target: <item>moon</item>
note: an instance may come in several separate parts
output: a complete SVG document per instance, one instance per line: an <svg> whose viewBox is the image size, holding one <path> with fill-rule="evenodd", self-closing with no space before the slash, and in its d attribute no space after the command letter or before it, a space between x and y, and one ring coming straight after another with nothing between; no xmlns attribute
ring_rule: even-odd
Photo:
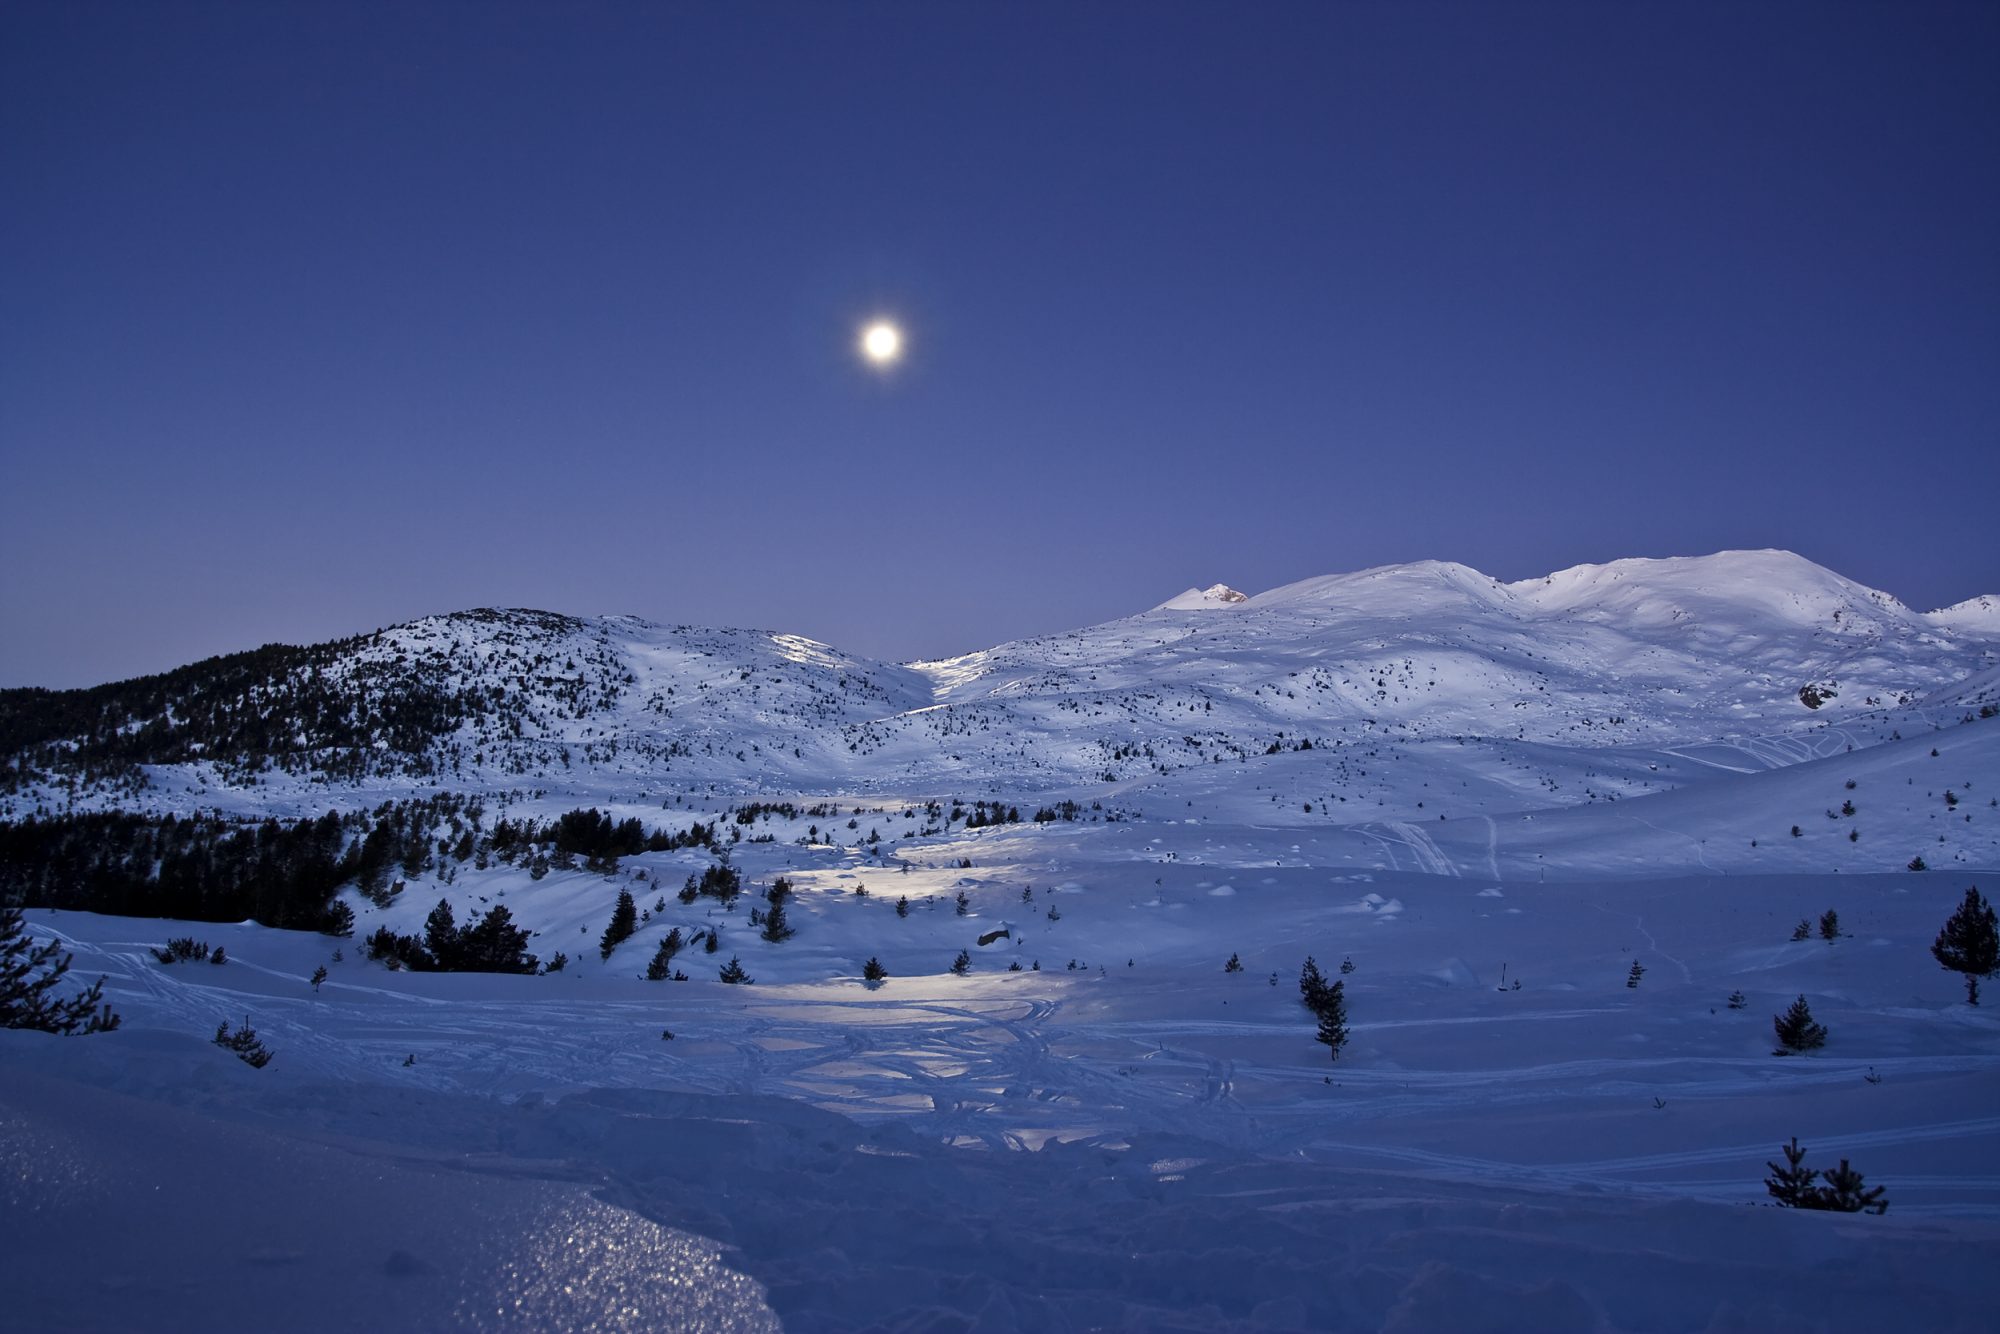
<svg viewBox="0 0 2000 1334"><path fill-rule="evenodd" d="M860 349L863 356L868 362L877 367L888 367L901 359L904 339L901 330L894 324L885 320L878 320L868 325L861 334Z"/></svg>

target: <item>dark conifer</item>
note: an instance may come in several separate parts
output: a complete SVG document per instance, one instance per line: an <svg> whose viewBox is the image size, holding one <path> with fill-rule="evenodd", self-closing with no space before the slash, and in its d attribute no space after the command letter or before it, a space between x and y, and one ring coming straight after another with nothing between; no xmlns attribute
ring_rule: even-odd
<svg viewBox="0 0 2000 1334"><path fill-rule="evenodd" d="M112 1031L121 1021L101 999L102 979L74 997L62 999L49 994L70 967L73 956L62 952L58 941L52 939L38 947L28 934L22 912L12 905L0 905L0 1027L32 1029L66 1035L78 1035Z"/></svg>
<svg viewBox="0 0 2000 1334"><path fill-rule="evenodd" d="M1978 980L2000 970L2000 929L1996 929L1996 913L1974 886L1967 890L1965 898L1947 921L1930 950L1943 968L1964 974L1968 1003L1976 1006L1979 1002Z"/></svg>
<svg viewBox="0 0 2000 1334"><path fill-rule="evenodd" d="M635 901L629 890L621 889L618 896L611 919L600 940L600 959L608 960L615 948L635 932L637 925L637 913Z"/></svg>
<svg viewBox="0 0 2000 1334"><path fill-rule="evenodd" d="M1805 998L1801 994L1784 1014L1773 1017L1774 1028L1779 1045L1773 1054L1786 1055L1817 1049L1825 1044L1828 1029L1814 1020Z"/></svg>

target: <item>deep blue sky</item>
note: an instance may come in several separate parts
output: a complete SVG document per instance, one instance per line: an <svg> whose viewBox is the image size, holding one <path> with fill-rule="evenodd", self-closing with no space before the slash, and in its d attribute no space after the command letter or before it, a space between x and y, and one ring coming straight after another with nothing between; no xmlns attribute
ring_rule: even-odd
<svg viewBox="0 0 2000 1334"><path fill-rule="evenodd" d="M1449 557L1512 580L1583 561L1782 545L1926 608L2000 587L2000 6L1365 4L119 4L9 0L0 19L0 684L86 684L276 639L301 642L482 603L788 629L881 657L936 655L1106 619L1220 579L1248 590L1391 561ZM886 381L856 365L854 330L877 311L904 321L911 359Z"/></svg>

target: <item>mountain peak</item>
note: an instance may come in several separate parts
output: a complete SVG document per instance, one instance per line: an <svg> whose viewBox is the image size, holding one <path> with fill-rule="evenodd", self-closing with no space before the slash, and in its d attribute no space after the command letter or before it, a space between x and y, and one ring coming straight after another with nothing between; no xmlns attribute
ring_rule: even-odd
<svg viewBox="0 0 2000 1334"><path fill-rule="evenodd" d="M1190 588L1156 607L1155 611L1209 610L1231 606L1249 601L1249 596L1223 583L1216 583L1205 589Z"/></svg>

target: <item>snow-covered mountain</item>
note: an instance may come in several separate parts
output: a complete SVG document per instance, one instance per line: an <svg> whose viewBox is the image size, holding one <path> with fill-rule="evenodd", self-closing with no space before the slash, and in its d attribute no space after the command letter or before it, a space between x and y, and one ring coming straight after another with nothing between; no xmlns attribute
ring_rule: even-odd
<svg viewBox="0 0 2000 1334"><path fill-rule="evenodd" d="M35 1326L262 1328L278 1323L430 1329L496 1310L515 1324L614 1328L607 1301L649 1327L1402 1329L1876 1329L1918 1309L1939 1328L1982 1328L1984 1258L2000 1243L1992 1102L2000 1029L1929 949L1947 915L2000 865L2000 639L1981 599L1928 615L1781 551L1584 566L1512 584L1436 561L1307 580L1250 597L1200 589L1132 617L935 662L875 663L796 636L518 611L461 612L311 648L269 647L91 691L0 691L0 889L125 1019L119 1031L74 1039L0 1031L0 1160L24 1207L0 1211L0 1248L25 1258L13 1307ZM1755 1208L1774 1149L1795 1134L1819 1165L1853 1159L1895 1204L1887 1219ZM1345 1046L1322 1046L1295 982L1309 965L1341 980ZM460 921L480 941L518 935L520 971L456 971ZM1781 1059L1773 1019L1809 999L1825 1048ZM254 1071L217 1041L238 1020L278 1054ZM238 1276L189 1306L185 1276L221 1264ZM78 1284L74 1256L109 1257L102 1283ZM1802 1246L1835 1281L1795 1284Z"/></svg>
<svg viewBox="0 0 2000 1334"><path fill-rule="evenodd" d="M1698 558L1617 561L1506 584L1457 563L1422 562L1310 579L1248 597L1218 584L1124 619L942 660L899 665L870 661L795 635L489 609L435 617L311 649L269 648L95 690L0 694L0 741L19 791L66 771L119 787L121 802L154 791L360 785L397 778L475 784L597 775L665 785L722 784L735 791L1051 791L1085 783L1118 783L1316 747L1334 764L1344 745L1482 740L1605 754L1838 731L1843 745L1888 738L1911 711L1975 710L1986 705L2000 645L1985 599L1926 615L1788 552L1743 550Z"/></svg>

